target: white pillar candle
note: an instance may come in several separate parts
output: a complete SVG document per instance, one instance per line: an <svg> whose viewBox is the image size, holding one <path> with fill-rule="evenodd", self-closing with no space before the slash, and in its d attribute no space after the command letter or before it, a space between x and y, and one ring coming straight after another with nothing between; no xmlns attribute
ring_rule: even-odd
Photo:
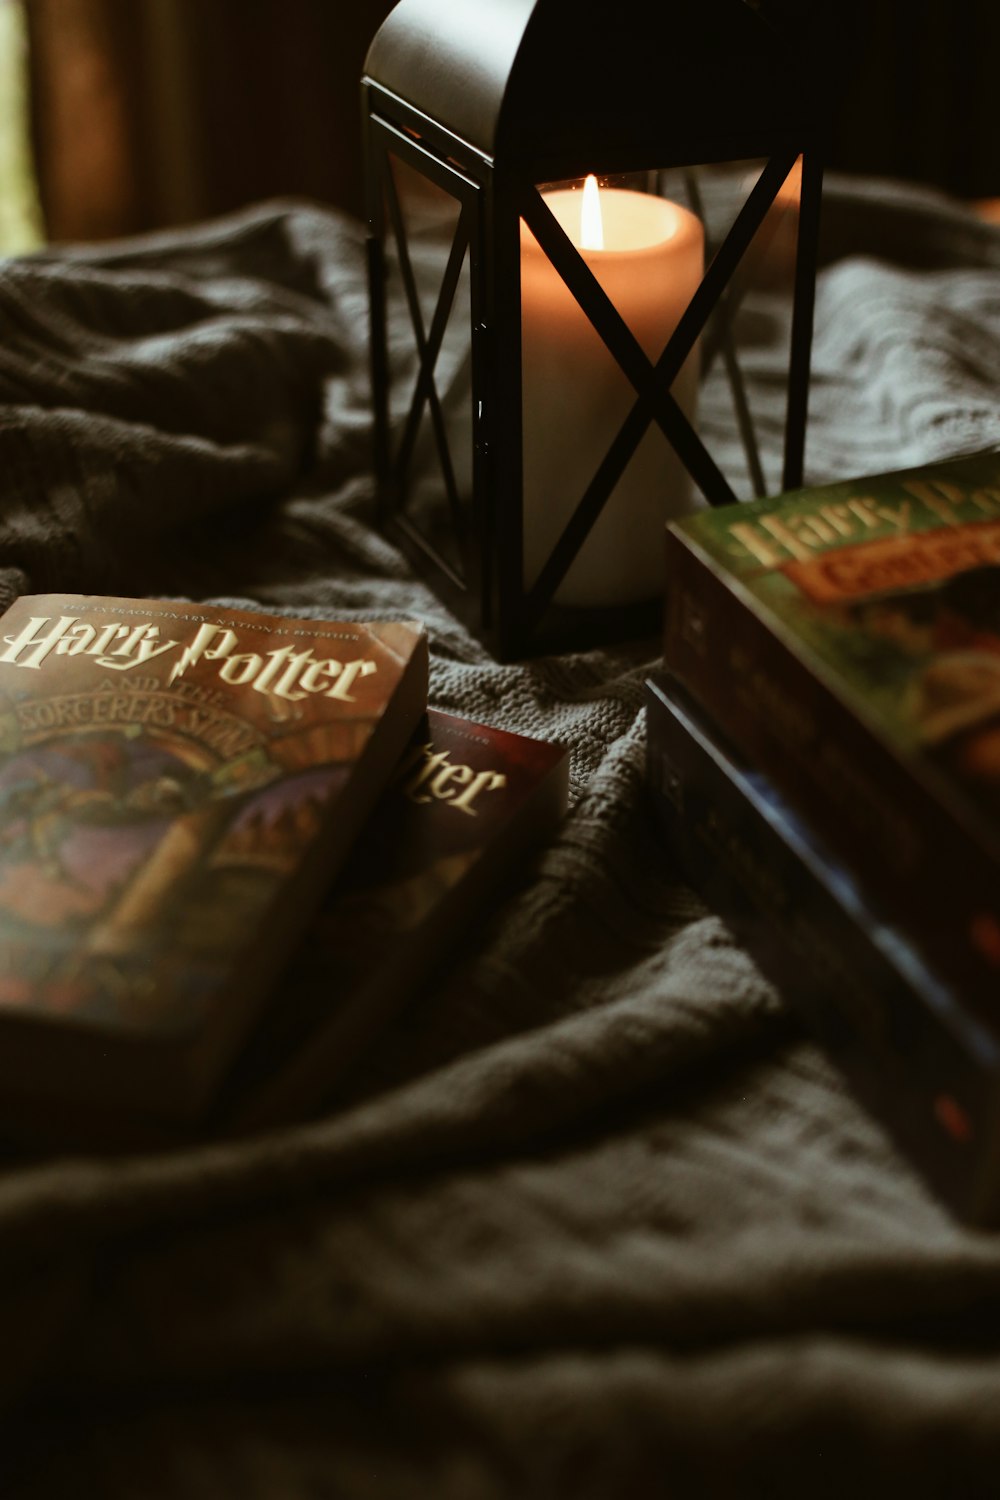
<svg viewBox="0 0 1000 1500"><path fill-rule="evenodd" d="M635 400L635 391L523 221L521 234L524 497L524 584L530 589ZM601 188L602 234L581 224L584 192L556 189L543 197L651 361L657 360L701 280L704 258L703 230L696 216L673 202L640 192ZM665 520L690 510L695 502L690 476L655 423L643 439L555 595L556 602L571 605L614 605L650 599L662 593L662 533ZM696 347L675 379L671 392L690 420L696 415L698 364Z"/></svg>

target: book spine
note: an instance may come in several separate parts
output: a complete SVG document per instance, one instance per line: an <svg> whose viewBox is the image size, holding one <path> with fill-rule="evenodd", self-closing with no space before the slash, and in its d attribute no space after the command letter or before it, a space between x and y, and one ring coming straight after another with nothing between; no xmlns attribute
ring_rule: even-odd
<svg viewBox="0 0 1000 1500"><path fill-rule="evenodd" d="M802 838L691 718L649 686L647 702L647 779L668 846L682 874L718 913L829 1050L863 1102L883 1122L940 1193L965 1219L995 1221L1000 1202L993 1180L1000 1047L906 947L853 898L815 847Z"/></svg>
<svg viewBox="0 0 1000 1500"><path fill-rule="evenodd" d="M336 1103L359 1060L399 1009L415 1000L434 974L461 953L491 900L503 899L519 867L552 835L566 811L569 783L569 754L552 765L456 882L443 890L417 927L397 929L386 922L383 950L368 971L338 986L327 1016L302 1032L301 1026L292 1027L293 1048L282 1040L240 1076L235 1078L216 1118L216 1128L223 1134L240 1134L302 1121ZM336 972L336 956L319 930L313 942L315 963ZM434 809L428 805L423 831L433 827Z"/></svg>
<svg viewBox="0 0 1000 1500"><path fill-rule="evenodd" d="M849 865L879 905L916 933L929 962L971 997L992 1008L1000 991L1000 878L996 863L920 780L748 604L681 535L667 531L668 588L663 663L748 759L769 775Z"/></svg>

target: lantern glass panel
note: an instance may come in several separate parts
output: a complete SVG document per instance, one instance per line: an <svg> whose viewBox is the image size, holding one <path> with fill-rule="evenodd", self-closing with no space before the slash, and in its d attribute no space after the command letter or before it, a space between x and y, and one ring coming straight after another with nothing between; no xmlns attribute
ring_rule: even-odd
<svg viewBox="0 0 1000 1500"><path fill-rule="evenodd" d="M704 331L702 346L699 434L738 500L779 492L783 486L783 460L799 218L801 164L795 163L740 260ZM708 260L723 244L767 164L761 160L705 166L683 174L705 224Z"/></svg>
<svg viewBox="0 0 1000 1500"><path fill-rule="evenodd" d="M662 593L661 533L664 521L720 496L711 469L740 500L781 489L798 219L799 172L758 161L739 161L570 182L537 184L542 202L564 233L556 234L536 202L521 226L521 307L523 484L523 585L529 592L540 579L555 580L554 603L585 606L635 604ZM720 250L718 267L729 267L667 355L666 403L655 397L662 420L650 419L650 376ZM593 524L566 567L545 568L572 517L587 512ZM692 430L711 460L690 469ZM777 197L756 228L768 198ZM601 290L612 307L600 310Z"/></svg>
<svg viewBox="0 0 1000 1500"><path fill-rule="evenodd" d="M521 221L521 257L524 543L524 586L531 589L575 509L613 447L636 404L636 387L528 226ZM538 186L542 199L591 272L646 360L657 361L700 280L703 262L700 224L688 210L664 201L656 191L656 174L644 173ZM657 539L665 516L692 507L692 480L662 430L651 422L630 455L616 461L607 500L554 595L555 603L579 606L623 604L656 597L662 589L662 569ZM697 407L697 346L669 388L678 403L692 418ZM666 256L648 248L671 238L675 243Z"/></svg>
<svg viewBox="0 0 1000 1500"><path fill-rule="evenodd" d="M386 226L385 283L388 367L391 480L403 516L453 578L464 580L466 565L465 545L472 489L471 330L470 254L466 219L461 201L394 154L389 152L384 209Z"/></svg>

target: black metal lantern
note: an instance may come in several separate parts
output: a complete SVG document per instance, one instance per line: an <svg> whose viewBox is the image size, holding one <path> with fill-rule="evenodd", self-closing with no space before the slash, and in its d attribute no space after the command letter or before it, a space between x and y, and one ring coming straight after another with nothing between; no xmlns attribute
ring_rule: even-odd
<svg viewBox="0 0 1000 1500"><path fill-rule="evenodd" d="M452 607L504 658L649 632L660 620L663 520L699 503L720 504L801 484L820 192L823 113L790 0L623 0L581 8L571 0L400 0L372 42L364 76L370 228L370 278L377 470L383 519Z"/></svg>

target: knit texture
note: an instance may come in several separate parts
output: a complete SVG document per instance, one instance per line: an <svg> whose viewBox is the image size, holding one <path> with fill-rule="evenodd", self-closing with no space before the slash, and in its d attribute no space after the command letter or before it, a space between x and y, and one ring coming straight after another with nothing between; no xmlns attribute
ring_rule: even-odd
<svg viewBox="0 0 1000 1500"><path fill-rule="evenodd" d="M59 590L216 600L315 618L421 617L432 635L432 705L572 747L572 813L511 894L458 941L448 972L401 1015L361 1063L337 1112L256 1138L119 1160L84 1154L4 1163L0 1180L2 1492L13 1497L422 1497L755 1497L995 1494L1000 1438L1000 1241L953 1223L718 921L677 878L657 838L643 786L642 682L658 656L656 640L502 667L462 628L373 527L363 234L350 220L302 204L276 203L192 230L99 249L66 250L0 266L0 592ZM819 279L807 478L812 481L899 467L1000 442L1000 236L942 199L879 185L831 184L826 230L837 255ZM774 356L763 346L750 371L750 393L773 403Z"/></svg>

